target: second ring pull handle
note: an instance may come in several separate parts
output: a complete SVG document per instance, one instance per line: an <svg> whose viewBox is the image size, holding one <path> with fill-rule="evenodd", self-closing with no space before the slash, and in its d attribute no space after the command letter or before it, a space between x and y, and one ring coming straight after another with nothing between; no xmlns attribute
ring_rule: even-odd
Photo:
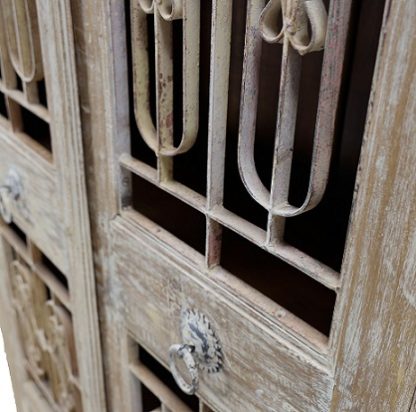
<svg viewBox="0 0 416 412"><path fill-rule="evenodd" d="M11 187L7 185L1 185L0 188L0 215L4 221L8 224L12 222L11 202L12 198L11 197L12 190L11 192Z"/></svg>
<svg viewBox="0 0 416 412"><path fill-rule="evenodd" d="M0 215L3 220L8 224L12 222L13 218L12 211L12 207L15 202L21 214L26 215L26 211L21 199L22 195L22 185L21 181L20 176L14 169L10 169L5 179L3 184L0 184Z"/></svg>
<svg viewBox="0 0 416 412"><path fill-rule="evenodd" d="M169 350L169 365L173 376L180 389L185 393L192 396L198 388L199 384L199 380L198 363L193 354L195 350L195 346L184 344L173 344ZM190 382L187 381L179 370L177 363L181 359L185 365L189 375Z"/></svg>
<svg viewBox="0 0 416 412"><path fill-rule="evenodd" d="M220 372L223 366L223 355L220 342L213 328L211 323L204 314L194 309L184 308L181 314L181 333L182 343L170 346L169 351L169 364L171 372L176 382L181 390L188 395L192 395L198 390L200 373L214 374ZM186 368L186 373L183 367L179 368L179 362L182 362ZM184 374L189 375L184 378Z"/></svg>

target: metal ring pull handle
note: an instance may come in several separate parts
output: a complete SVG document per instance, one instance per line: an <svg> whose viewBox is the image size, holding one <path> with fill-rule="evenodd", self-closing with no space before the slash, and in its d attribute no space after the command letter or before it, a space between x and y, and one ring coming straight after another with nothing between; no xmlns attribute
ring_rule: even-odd
<svg viewBox="0 0 416 412"><path fill-rule="evenodd" d="M196 360L193 355L195 347L185 344L175 344L170 347L169 352L169 365L173 376L176 382L182 391L187 394L192 395L198 390L199 380L198 364ZM189 384L187 381L182 375L177 366L177 362L179 359L183 361L188 371L191 382Z"/></svg>
<svg viewBox="0 0 416 412"><path fill-rule="evenodd" d="M20 212L26 217L24 202L21 201L23 191L20 176L14 169L10 169L4 181L4 184L0 185L0 216L7 224L11 223L13 218L12 213L12 205L15 203Z"/></svg>
<svg viewBox="0 0 416 412"><path fill-rule="evenodd" d="M213 374L218 373L223 369L223 356L220 342L210 322L206 316L197 310L188 308L181 311L181 328L182 344L174 344L169 349L169 364L171 372L175 380L182 391L187 394L192 395L198 390L199 382L199 373ZM185 364L189 376L185 379L178 367L179 360Z"/></svg>
<svg viewBox="0 0 416 412"><path fill-rule="evenodd" d="M5 222L7 224L11 223L12 219L12 214L10 204L11 206L11 198L12 188L8 185L1 185L0 188L0 215Z"/></svg>

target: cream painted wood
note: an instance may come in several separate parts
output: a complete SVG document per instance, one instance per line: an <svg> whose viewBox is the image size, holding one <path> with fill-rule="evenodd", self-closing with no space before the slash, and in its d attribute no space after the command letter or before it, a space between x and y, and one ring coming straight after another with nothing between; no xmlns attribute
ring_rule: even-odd
<svg viewBox="0 0 416 412"><path fill-rule="evenodd" d="M224 355L224 369L217 374L200 374L200 388L197 394L218 410L275 410L277 399L286 409L301 410L307 406L307 410L328 410L332 391L332 377L328 370L308 355L289 345L277 326L265 328L262 322L247 314L236 297L221 293L221 288L210 279L204 276L187 261L142 232L136 222L121 219L114 222L114 253L117 260L116 272L118 281L117 289L122 291L124 306L122 315L126 329L132 336L167 366L169 346L173 343L180 342L179 326L183 308L196 309L205 314L214 324L214 329L219 337ZM140 273L137 277L137 267Z"/></svg>
<svg viewBox="0 0 416 412"><path fill-rule="evenodd" d="M5 182L10 171L14 171L21 178L22 192L20 200L12 204L11 212L14 220L36 243L43 246L43 250L64 273L68 272L69 266L67 262L65 250L67 246L64 229L62 222L62 209L60 200L56 193L59 193L57 178L57 171L53 165L42 157L28 149L25 143L8 134L8 129L0 129L0 182Z"/></svg>
<svg viewBox="0 0 416 412"><path fill-rule="evenodd" d="M21 33L19 49L19 55L12 56L12 63L2 47L2 78L0 91L7 96L9 121L0 120L0 178L5 180L10 168L16 169L21 177L25 195L12 206L13 221L26 235L29 242L33 242L67 277L69 288L69 297L62 291L58 293L70 309L75 345L83 411L102 411L106 410L99 334L95 284L92 257L79 110L77 78L75 63L73 31L70 1L37 0L27 2L32 12L36 6L42 57L41 63L36 52L34 61L30 62L25 58L31 54L25 36ZM12 306L9 268L12 261L7 245L2 238L1 259L2 304L1 321L12 371L14 387L17 395L19 410L26 412L29 401L24 388L27 377L24 368L24 357L17 333L17 323ZM51 135L51 151L41 146L28 136L20 132L19 104L49 124ZM47 110L40 102L31 81L39 79L44 72L47 94ZM12 91L15 86L10 63L23 79L23 91ZM10 11L13 4L24 7L25 2L15 2L2 5L2 15ZM34 400L29 409L39 411L44 400ZM19 29L24 31L30 27L22 19ZM36 48L38 40L35 34L31 46ZM22 213L21 200L25 202L25 214ZM32 73L33 63L36 68ZM9 34L8 42L12 41Z"/></svg>
<svg viewBox="0 0 416 412"><path fill-rule="evenodd" d="M49 48L50 76L54 84L61 84L61 93L52 93L51 106L52 110L51 117L58 120L52 124L52 134L60 137L55 142L56 163L62 165L58 181L61 188L65 188L65 192L61 194L63 215L68 238L67 258L70 263L69 284L74 310L73 317L81 385L84 389L83 408L88 411L105 410L100 339L99 337L95 282L91 250L88 209L87 203L81 129L80 125L78 91L75 63L74 43L70 2L56 2L50 1L40 1L39 6L42 10L40 24L49 29L50 34L54 26L53 37L57 47ZM51 12L55 19L50 19Z"/></svg>
<svg viewBox="0 0 416 412"><path fill-rule="evenodd" d="M414 19L416 12L414 5L396 0L387 2L376 74L350 232L341 274L309 261L280 245L267 248L311 277L338 293L331 335L329 339L217 266L219 251L212 247L206 259L146 218L129 208L130 172L137 174L207 215L208 241L219 233L214 221L237 230L254 244L266 244L269 236L220 208L213 208L221 194L210 204L184 186L166 179L167 173L157 173L130 155L128 121L128 90L125 31L125 5L121 2L91 0L86 2L80 0L72 4L76 33L77 62L80 80L85 87L80 89L85 151L89 166L87 173L94 249L97 274L109 409L116 411L141 410L140 392L131 383L131 339L145 348L154 358L166 367L169 346L180 342L180 312L184 304L207 313L224 345L225 367L218 375L202 377L198 397L218 411L239 410L320 411L369 410L412 410L415 381L413 349L415 345L413 291L415 255L411 238L413 226L411 202L414 189L414 145L411 138L415 131L413 69L416 60L411 45L415 35ZM224 164L220 158L214 161L224 143L224 116L218 115L220 123L210 123L220 138L210 140L211 181L215 181ZM218 54L212 75L219 81L229 57L225 51ZM222 88L214 83L210 92L226 96L226 85ZM227 2L215 2L223 7L223 25L227 29ZM210 107L212 114L223 113L224 103L219 98L219 107ZM331 17L335 20L347 17L340 11ZM219 37L230 35L226 30L216 32Z"/></svg>
<svg viewBox="0 0 416 412"><path fill-rule="evenodd" d="M40 394L38 388L31 382L29 381L24 384L25 398L25 406L23 410L25 412L36 412L40 411L49 412L53 412L53 409L43 396Z"/></svg>
<svg viewBox="0 0 416 412"><path fill-rule="evenodd" d="M7 247L3 237L0 236L0 267L2 271L0 278L1 285L0 290L0 319L4 342L8 363L10 368L13 388L15 396L16 405L18 411L25 411L24 406L25 398L24 389L22 384L26 379L26 373L24 365L22 361L23 357L21 347L15 343L20 340L16 326L17 321L15 312L10 301L10 286L7 267L12 259L10 248Z"/></svg>
<svg viewBox="0 0 416 412"><path fill-rule="evenodd" d="M416 365L416 213L414 202L416 195L416 119L416 53L412 45L416 37L416 28L412 22L416 14L416 4L411 2L390 1L387 6L373 87L373 92L361 160L361 169L357 185L358 193L356 198L344 266L343 292L338 308L339 335L335 334L336 346L335 383L332 411L378 410L401 411L415 411Z"/></svg>

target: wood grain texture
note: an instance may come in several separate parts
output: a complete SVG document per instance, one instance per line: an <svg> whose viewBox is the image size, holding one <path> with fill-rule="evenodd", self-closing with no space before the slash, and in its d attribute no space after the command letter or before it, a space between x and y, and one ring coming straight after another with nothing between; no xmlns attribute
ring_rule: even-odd
<svg viewBox="0 0 416 412"><path fill-rule="evenodd" d="M77 352L80 381L83 393L83 410L92 412L105 410L105 403L100 340L98 326L98 317L88 210L86 191L80 118L73 32L70 1L37 0L42 43L47 45L48 35L53 37L55 47L44 48L44 58L48 63L45 67L48 90L53 90L59 86L59 93L50 93L51 130L54 137L53 148L55 156L55 163L58 170L58 184L61 189L60 196L63 213L63 219L68 247L66 251L69 267L69 286L73 311L72 316L75 333L75 343Z"/></svg>
<svg viewBox="0 0 416 412"><path fill-rule="evenodd" d="M0 119L0 179L6 175L9 167L15 167L21 175L24 186L24 199L27 205L29 219L24 219L19 210L13 210L14 221L28 236L30 246L36 245L64 274L69 283L69 297L64 293L65 306L71 311L71 319L75 333L75 341L82 398L83 411L96 412L105 410L102 366L91 242L85 182L76 68L70 1L39 0L30 4L36 5L47 95L48 113L47 119L50 123L53 156L7 122L4 118ZM21 372L25 359L21 352L16 355L12 370L18 398L25 396L21 389L26 380ZM23 93L27 93L28 103L24 104L27 109L45 120L45 109L35 104L33 92L23 84ZM15 346L10 352L17 351L19 340L12 328L16 329L15 321L11 316L0 321ZM1 271L1 281L7 282L10 255L0 262ZM25 100L22 92L16 92L11 95L20 105ZM5 299L5 306L10 307L10 301ZM27 29L23 23L20 28ZM8 83L4 87L13 87Z"/></svg>
<svg viewBox="0 0 416 412"><path fill-rule="evenodd" d="M341 330L335 367L336 381L331 411L411 411L416 379L416 209L416 138L416 52L414 45L416 38L416 2L390 1L386 11L363 150L361 161L361 170L357 186L358 194L355 203L343 273L342 297L338 307L338 320Z"/></svg>
<svg viewBox="0 0 416 412"><path fill-rule="evenodd" d="M111 220L117 212L125 192L129 190L129 177L120 173L117 159L122 151L129 151L128 118L128 105L124 104L128 100L127 79L126 44L122 34L125 29L124 3L120 1L84 0L72 0L71 5L73 19L78 80L82 86L79 91L84 151L86 160L85 171L87 179L88 205L91 218L91 227L101 332L104 358L105 382L105 393L109 411L128 411L128 404L124 401L122 384L123 370L120 361L123 349L123 321L120 315L118 293L117 288L113 286L113 264L111 256L109 229Z"/></svg>
<svg viewBox="0 0 416 412"><path fill-rule="evenodd" d="M413 358L415 289L414 188L415 143L411 139L414 129L414 51L409 45L415 38L414 27L415 5L394 1L386 17L366 140L362 158L360 183L342 275L343 283L338 304L332 343L337 356L334 362L331 356L309 356L315 350L302 344L295 345L296 338L275 332L264 321L264 314L257 317L233 296L227 302L219 281L213 294L215 279L211 282L182 262L190 256L181 243L176 242L176 254L162 235L156 241L144 223L139 227L131 220L116 218L122 204L128 204L129 178L118 170L119 154L129 151L124 4L116 1L78 0L71 4L75 18L77 59L79 79L83 86L80 91L93 238L104 346L109 410L128 411L130 401L128 370L125 360L126 334L130 332L166 365L167 346L179 337L174 321L179 303L192 301L204 308L218 320L219 331L231 353L232 366L237 365L229 381L205 382L202 392L220 410L247 409L240 399L249 399L249 404L268 406L280 411L302 410L411 410L415 379ZM258 358L233 355L237 332L232 320L243 330L248 330L247 353L258 354L265 364L265 353L274 360L260 380L266 389L263 401L253 395L252 372L258 373ZM235 389L227 400L226 384ZM336 384L331 401L333 381L331 375L336 373ZM116 233L116 247L111 248ZM242 393L242 387L251 388Z"/></svg>
<svg viewBox="0 0 416 412"><path fill-rule="evenodd" d="M219 410L298 410L319 411L328 410L333 383L330 373L306 355L292 347L258 322L246 315L235 299L222 297L213 291L208 280L187 262L135 228L132 223L118 218L113 224L114 254L116 261L116 277L122 305L122 312L127 331L166 365L169 345L182 342L179 331L181 309L185 307L196 308L210 318L221 342L225 359L224 370L218 374L202 375L198 395Z"/></svg>
<svg viewBox="0 0 416 412"><path fill-rule="evenodd" d="M66 245L64 228L62 226L62 209L59 199L59 191L57 183L57 173L55 167L41 156L31 151L22 141L10 136L7 129L0 128L0 184L3 184L10 170L14 170L20 177L23 189L22 197L19 202L23 202L27 216L23 216L18 207L12 210L13 217L17 224L38 244L43 246L44 253L48 255L56 266L64 273L68 271L65 254Z"/></svg>
<svg viewBox="0 0 416 412"><path fill-rule="evenodd" d="M20 339L16 326L17 322L17 318L12 306L11 297L12 295L9 274L9 263L12 258L12 251L0 235L0 323L2 330L7 359L11 373L12 384L17 408L19 412L24 411L24 401L25 397L22 383L26 381L26 371L22 360L23 356L21 346L16 344Z"/></svg>
<svg viewBox="0 0 416 412"><path fill-rule="evenodd" d="M24 384L25 402L24 409L18 412L36 412L40 411L45 412L55 412L51 406L42 395L39 391L37 387L32 382L28 381Z"/></svg>

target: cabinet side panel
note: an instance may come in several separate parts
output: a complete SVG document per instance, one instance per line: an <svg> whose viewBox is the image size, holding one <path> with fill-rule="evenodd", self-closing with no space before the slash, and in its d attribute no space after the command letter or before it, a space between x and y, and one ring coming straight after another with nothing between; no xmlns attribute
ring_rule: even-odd
<svg viewBox="0 0 416 412"><path fill-rule="evenodd" d="M416 374L416 359L413 354L416 343L416 211L414 200L416 196L416 119L416 50L412 47L416 36L414 21L416 14L416 2L391 1L386 9L374 84L357 188L358 192L344 264L344 277L339 305L341 330L337 358L336 381L332 411L372 410L407 411L411 406Z"/></svg>

